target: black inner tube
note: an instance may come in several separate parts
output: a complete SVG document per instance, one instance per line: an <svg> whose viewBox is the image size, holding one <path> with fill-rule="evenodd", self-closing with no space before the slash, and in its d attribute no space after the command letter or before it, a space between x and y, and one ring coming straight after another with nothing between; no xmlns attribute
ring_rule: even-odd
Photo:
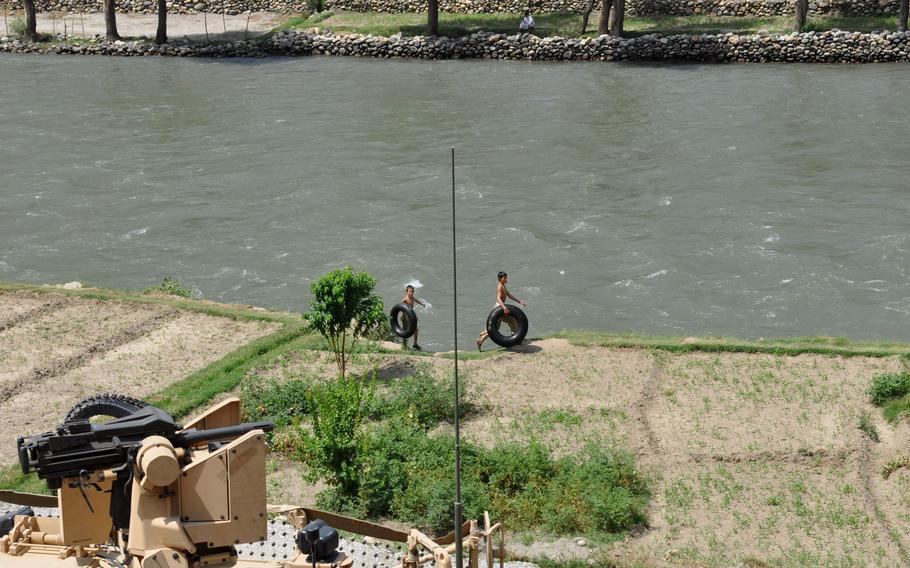
<svg viewBox="0 0 910 568"><path fill-rule="evenodd" d="M413 309L408 304L400 303L393 307L390 313L390 326L393 333L400 338L405 339L410 338L416 332L417 326L417 317Z"/></svg>
<svg viewBox="0 0 910 568"><path fill-rule="evenodd" d="M521 344L527 333L529 324L526 314L518 307L511 304L507 304L510 313L506 315L502 307L498 306L491 311L487 319L486 329L490 339L499 346L508 348ZM506 324L510 329L510 335L503 334L500 330L501 324Z"/></svg>

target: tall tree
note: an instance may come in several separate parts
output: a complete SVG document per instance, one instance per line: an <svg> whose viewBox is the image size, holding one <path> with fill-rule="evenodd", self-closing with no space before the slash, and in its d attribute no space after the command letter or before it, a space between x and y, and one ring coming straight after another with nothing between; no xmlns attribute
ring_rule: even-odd
<svg viewBox="0 0 910 568"><path fill-rule="evenodd" d="M158 46L167 42L167 0L157 0L158 12L158 23L155 41Z"/></svg>
<svg viewBox="0 0 910 568"><path fill-rule="evenodd" d="M428 0L428 35L433 36L438 35L438 25L439 9L438 0Z"/></svg>
<svg viewBox="0 0 910 568"><path fill-rule="evenodd" d="M794 32L801 32L806 24L809 5L809 0L796 0L795 9Z"/></svg>
<svg viewBox="0 0 910 568"><path fill-rule="evenodd" d="M26 16L26 28L24 36L24 40L28 42L36 42L38 39L36 28L37 25L36 20L36 9L34 0L23 0L23 5Z"/></svg>
<svg viewBox="0 0 910 568"><path fill-rule="evenodd" d="M624 24L624 14L625 10L624 5L625 0L615 0L612 26L611 35L615 37L621 37L623 32Z"/></svg>
<svg viewBox="0 0 910 568"><path fill-rule="evenodd" d="M116 17L116 0L104 0L103 3L104 16L106 29L106 39L109 41L113 41L121 39L117 30Z"/></svg>
<svg viewBox="0 0 910 568"><path fill-rule="evenodd" d="M899 19L898 30L903 32L907 31L908 27L908 12L910 12L910 0L900 0L899 15Z"/></svg>
<svg viewBox="0 0 910 568"><path fill-rule="evenodd" d="M602 4L601 9L598 26L598 33L601 35L606 35L609 31L609 23L610 13L614 0L602 0Z"/></svg>

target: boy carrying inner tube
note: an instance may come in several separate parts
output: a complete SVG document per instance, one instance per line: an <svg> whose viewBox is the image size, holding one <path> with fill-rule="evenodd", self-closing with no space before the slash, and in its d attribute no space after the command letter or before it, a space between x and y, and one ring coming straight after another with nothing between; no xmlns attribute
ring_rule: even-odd
<svg viewBox="0 0 910 568"><path fill-rule="evenodd" d="M407 285L405 297L403 298L401 303L404 303L413 309L415 307L415 303L425 307L425 304L420 300L414 296L415 288L411 285ZM419 351L423 349L418 343L419 328L416 328L413 336L413 349ZM408 345L406 337L403 341L404 348Z"/></svg>
<svg viewBox="0 0 910 568"><path fill-rule="evenodd" d="M527 304L510 293L507 288L508 276L505 272L500 271L497 276L498 282L496 296L496 301L493 306L494 310L498 306L502 306L504 315L503 319L510 327L514 335L516 328L516 323L514 318L508 317L510 313L505 301L510 298L518 303L523 307L527 307ZM482 346L488 337L488 333L485 328L481 333L476 342L478 350L482 352Z"/></svg>

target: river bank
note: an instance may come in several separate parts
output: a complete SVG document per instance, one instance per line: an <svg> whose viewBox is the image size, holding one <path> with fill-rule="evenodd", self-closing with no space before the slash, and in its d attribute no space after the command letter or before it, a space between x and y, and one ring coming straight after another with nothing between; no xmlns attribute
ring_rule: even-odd
<svg viewBox="0 0 910 568"><path fill-rule="evenodd" d="M877 63L910 61L910 32L888 32L868 33L836 31L796 33L784 35L763 33L744 36L734 34L661 36L653 35L627 39L604 36L588 39L553 37L543 38L527 35L507 35L483 32L457 38L433 37L386 37L300 32L285 30L263 41L240 41L215 44L199 44L187 41L160 45L142 41L27 43L6 37L0 39L0 52L26 54L204 57L252 57L329 55L378 58L451 59L486 59L532 61L641 61L751 63L779 62L792 63Z"/></svg>
<svg viewBox="0 0 910 568"><path fill-rule="evenodd" d="M910 528L903 513L903 492L910 477L905 468L883 477L884 467L903 454L910 428L905 421L887 422L867 396L874 375L905 370L910 344L858 343L828 337L754 343L720 338L661 338L590 332L566 332L554 337L532 340L520 348L465 356L461 369L477 407L462 424L466 440L485 447L533 440L560 455L582 455L586 441L598 440L629 451L649 481L651 495L646 525L615 540L554 538L542 532L509 536L509 550L522 557L582 558L607 566L725 567L732 566L896 566L907 562ZM146 398L182 417L212 400L244 393L241 384L280 385L292 380L331 380L336 370L330 353L306 335L286 335L243 359L236 353L283 333L274 327L300 321L292 315L153 294L0 284L0 353L4 353L4 385L43 369L61 369L42 378L56 385L52 394L33 385L22 387L23 396L42 395L42 412L27 423L5 422L4 465L16 461L5 449L15 436L52 427L73 401L69 398L113 390ZM378 344L365 346L355 357L352 373L371 372L387 384L420 373L445 378L452 368L448 355L407 353ZM277 451L271 458L268 482L270 501L310 504L320 487L303 481L300 463ZM214 326L244 331L240 347L218 360L210 356L229 344L211 333ZM175 364L173 356L204 336L211 355ZM41 484L15 477L13 467L0 469L0 485L18 489L39 489ZM0 411L21 417L27 412L14 396L0 402ZM193 323L162 342L151 340L182 320ZM451 427L442 423L437 433L448 433Z"/></svg>

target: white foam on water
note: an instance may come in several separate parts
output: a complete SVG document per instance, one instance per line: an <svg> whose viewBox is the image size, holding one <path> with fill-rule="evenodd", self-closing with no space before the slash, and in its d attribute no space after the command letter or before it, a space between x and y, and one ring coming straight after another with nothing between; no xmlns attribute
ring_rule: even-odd
<svg viewBox="0 0 910 568"><path fill-rule="evenodd" d="M764 239L764 242L776 242L780 240L780 236L776 233L772 233L771 235Z"/></svg>
<svg viewBox="0 0 910 568"><path fill-rule="evenodd" d="M663 269L661 270L653 273L646 276L645 277L646 279L650 279L667 274L667 269Z"/></svg>
<svg viewBox="0 0 910 568"><path fill-rule="evenodd" d="M120 237L122 241L123 240L130 240L132 237L141 235L146 234L150 227L145 227L130 231Z"/></svg>
<svg viewBox="0 0 910 568"><path fill-rule="evenodd" d="M672 197L670 196L665 196L658 205L663 206L667 206L671 205L672 201Z"/></svg>
<svg viewBox="0 0 910 568"><path fill-rule="evenodd" d="M793 278L789 278L781 280L780 284L787 284L793 281L795 279Z"/></svg>

